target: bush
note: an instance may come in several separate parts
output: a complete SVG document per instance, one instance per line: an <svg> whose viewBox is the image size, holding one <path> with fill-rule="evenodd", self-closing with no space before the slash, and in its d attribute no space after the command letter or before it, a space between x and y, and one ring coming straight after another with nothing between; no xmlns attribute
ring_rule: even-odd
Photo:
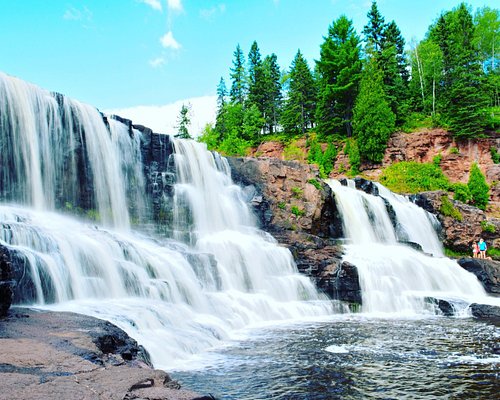
<svg viewBox="0 0 500 400"><path fill-rule="evenodd" d="M302 197L303 193L303 190L301 188L297 187L292 187L291 189L293 196L293 197L298 198Z"/></svg>
<svg viewBox="0 0 500 400"><path fill-rule="evenodd" d="M440 213L445 216L449 216L453 218L458 221L462 221L463 217L459 210L455 207L454 206L446 194L441 197L441 202Z"/></svg>
<svg viewBox="0 0 500 400"><path fill-rule="evenodd" d="M440 168L432 163L420 163L419 162L401 162L395 163L383 170L380 178L380 182L394 192L403 193L416 193L424 191L441 190L448 190L450 186L449 180L443 173Z"/></svg>
<svg viewBox="0 0 500 400"><path fill-rule="evenodd" d="M494 146L493 145L490 149L490 152L492 160L495 164L499 164L500 162L500 155L498 152L496 147Z"/></svg>
<svg viewBox="0 0 500 400"><path fill-rule="evenodd" d="M355 139L347 139L344 151L348 156L350 167L349 175L355 175L359 174L359 170L361 163L361 158L358 145Z"/></svg>
<svg viewBox="0 0 500 400"><path fill-rule="evenodd" d="M472 198L469 188L466 184L460 183L456 183L452 185L452 189L454 193L454 200L456 200L464 203L468 203Z"/></svg>
<svg viewBox="0 0 500 400"><path fill-rule="evenodd" d="M469 179L467 185L469 188L471 195L473 204L480 209L485 210L489 200L489 187L484 176L476 163L474 163L471 169Z"/></svg>
<svg viewBox="0 0 500 400"><path fill-rule="evenodd" d="M495 225L492 224L487 221L483 221L482 220L481 225L483 232L491 233L495 233L496 231Z"/></svg>
<svg viewBox="0 0 500 400"><path fill-rule="evenodd" d="M291 207L291 213L298 217L303 215L305 214L304 210L300 209L299 208L299 207L295 205Z"/></svg>
<svg viewBox="0 0 500 400"><path fill-rule="evenodd" d="M285 160L290 160L303 161L305 160L305 156L303 150L298 146L297 146L296 142L291 142L291 143L287 145L284 149L283 154Z"/></svg>
<svg viewBox="0 0 500 400"><path fill-rule="evenodd" d="M322 186L320 182L316 179L309 179L308 182L309 183L313 185L317 190L321 190L322 188Z"/></svg>

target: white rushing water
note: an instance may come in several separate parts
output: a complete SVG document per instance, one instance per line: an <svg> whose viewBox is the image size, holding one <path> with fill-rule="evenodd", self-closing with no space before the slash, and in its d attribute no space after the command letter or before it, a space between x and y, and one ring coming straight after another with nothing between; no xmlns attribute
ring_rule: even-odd
<svg viewBox="0 0 500 400"><path fill-rule="evenodd" d="M344 232L348 242L345 246L344 260L351 262L358 268L363 302L362 311L369 313L386 313L411 314L433 312L425 301L426 297L450 300L463 307L473 302L499 304L498 300L487 296L482 286L474 275L464 270L454 261L445 257L433 226L435 220L424 210L410 202L402 196L396 195L377 183L380 196L371 195L355 189L352 180L349 186L342 186L337 180L327 180L333 191L342 220ZM392 206L397 220L398 232L393 227L385 204L384 199ZM424 251L418 251L407 245L398 242L398 239L419 244Z"/></svg>
<svg viewBox="0 0 500 400"><path fill-rule="evenodd" d="M40 307L84 313L111 321L121 327L148 350L156 367L167 369L178 368L204 351L223 342L239 329L258 324L328 315L333 312L332 302L319 294L310 280L298 272L290 252L277 244L271 236L257 229L239 187L232 183L226 159L207 151L205 146L192 141L174 140L175 158L178 180L174 188L174 237L149 237L130 229L129 207L132 202L140 210L144 183L138 132L111 118L106 125L99 112L91 107L50 93L0 73L0 144L2 149L0 188L0 244L15 252L23 260L24 270L19 282L24 294L23 303ZM100 224L80 220L67 214L77 208L82 196L97 208Z"/></svg>

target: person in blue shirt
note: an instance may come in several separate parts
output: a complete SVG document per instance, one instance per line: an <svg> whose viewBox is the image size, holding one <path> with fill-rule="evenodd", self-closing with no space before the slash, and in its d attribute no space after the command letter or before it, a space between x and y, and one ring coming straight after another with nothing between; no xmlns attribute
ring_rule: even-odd
<svg viewBox="0 0 500 400"><path fill-rule="evenodd" d="M479 250L479 258L481 258L486 259L486 255L487 245L485 241L481 238L480 239L478 244Z"/></svg>

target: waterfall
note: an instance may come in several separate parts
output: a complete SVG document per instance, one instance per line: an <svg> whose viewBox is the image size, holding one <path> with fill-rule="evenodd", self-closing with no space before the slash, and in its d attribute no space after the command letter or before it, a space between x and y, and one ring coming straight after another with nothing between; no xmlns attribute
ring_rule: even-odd
<svg viewBox="0 0 500 400"><path fill-rule="evenodd" d="M327 180L332 189L342 221L345 235L348 242L345 246L344 259L355 265L358 269L363 302L362 311L369 313L388 313L409 314L433 312L425 298L447 299L458 304L469 304L473 302L492 303L494 299L486 296L485 291L475 276L462 268L454 261L443 256L442 249L433 226L436 221L426 212L403 197L392 193L381 185L377 184L380 196L371 195L355 189L353 185L343 186L337 180ZM392 225L385 201L394 210L397 228ZM398 242L398 240L414 242L422 247L423 251L416 250L410 246Z"/></svg>
<svg viewBox="0 0 500 400"><path fill-rule="evenodd" d="M0 147L2 151L0 162L0 245L5 247L15 256L19 283L17 303L58 310L82 313L111 321L123 329L148 350L156 367L166 369L177 368L210 348L221 344L241 329L255 324L328 315L333 312L331 301L319 294L310 280L298 272L290 252L277 244L271 236L257 229L240 188L232 183L227 160L207 151L205 146L192 141L174 140L175 152L172 157L177 172L171 201L165 194L157 201L171 202L173 228L156 230L172 235L153 235L147 230L131 229L131 215L140 222L148 216L145 178L140 146L141 132L119 121L105 118L93 108L0 73ZM150 170L163 179L167 173L155 170ZM144 221L150 224L164 224L167 219L160 221ZM167 166L170 160L159 160Z"/></svg>

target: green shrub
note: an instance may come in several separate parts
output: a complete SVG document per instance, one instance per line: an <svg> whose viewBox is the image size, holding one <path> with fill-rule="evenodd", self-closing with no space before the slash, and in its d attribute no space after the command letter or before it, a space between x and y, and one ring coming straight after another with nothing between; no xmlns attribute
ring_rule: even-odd
<svg viewBox="0 0 500 400"><path fill-rule="evenodd" d="M301 188L297 187L292 187L291 190L294 198L300 198L303 194L303 190Z"/></svg>
<svg viewBox="0 0 500 400"><path fill-rule="evenodd" d="M358 146L356 140L351 138L352 139L347 139L344 151L348 156L349 160L350 168L350 172L349 170L350 175L354 175L359 174L359 170L361 163L361 158Z"/></svg>
<svg viewBox="0 0 500 400"><path fill-rule="evenodd" d="M487 221L482 221L481 224L482 229L484 232L491 233L495 233L496 231L495 225L492 224Z"/></svg>
<svg viewBox="0 0 500 400"><path fill-rule="evenodd" d="M500 155L498 152L497 148L494 146L493 145L490 149L491 158L495 164L499 164L500 162Z"/></svg>
<svg viewBox="0 0 500 400"><path fill-rule="evenodd" d="M454 183L451 188L451 189L454 193L454 200L456 200L465 203L469 202L472 198L469 188L466 184L460 183Z"/></svg>
<svg viewBox="0 0 500 400"><path fill-rule="evenodd" d="M251 146L250 142L238 136L238 134L233 130L220 144L218 149L223 155L230 156L245 156L248 152Z"/></svg>
<svg viewBox="0 0 500 400"><path fill-rule="evenodd" d="M449 151L450 154L459 154L459 151L457 147L451 147Z"/></svg>
<svg viewBox="0 0 500 400"><path fill-rule="evenodd" d="M309 179L307 182L313 185L317 190L321 190L322 189L322 185L321 184L318 180L313 178L314 179Z"/></svg>
<svg viewBox="0 0 500 400"><path fill-rule="evenodd" d="M291 213L298 217L304 215L305 213L306 212L298 207L299 206L293 205L291 208Z"/></svg>
<svg viewBox="0 0 500 400"><path fill-rule="evenodd" d="M304 161L304 154L301 148L297 146L296 142L291 142L284 148L283 155L285 160L291 160Z"/></svg>
<svg viewBox="0 0 500 400"><path fill-rule="evenodd" d="M439 167L441 163L442 158L442 154L440 152L439 154L433 157L432 163L437 167Z"/></svg>
<svg viewBox="0 0 500 400"><path fill-rule="evenodd" d="M286 207L286 203L284 202L279 202L278 204L278 208L284 210Z"/></svg>
<svg viewBox="0 0 500 400"><path fill-rule="evenodd" d="M458 221L462 221L463 217L459 210L455 207L454 206L446 194L441 197L441 203L440 212L442 215L449 216L453 218Z"/></svg>
<svg viewBox="0 0 500 400"><path fill-rule="evenodd" d="M471 195L473 204L480 209L485 210L489 200L489 187L484 176L476 163L474 163L471 169L467 185L469 188Z"/></svg>
<svg viewBox="0 0 500 400"><path fill-rule="evenodd" d="M450 185L448 179L443 173L440 168L432 163L420 163L411 161L409 162L401 162L395 163L384 169L380 177L380 182L394 192L403 193L416 193L424 191L441 190L448 190Z"/></svg>

